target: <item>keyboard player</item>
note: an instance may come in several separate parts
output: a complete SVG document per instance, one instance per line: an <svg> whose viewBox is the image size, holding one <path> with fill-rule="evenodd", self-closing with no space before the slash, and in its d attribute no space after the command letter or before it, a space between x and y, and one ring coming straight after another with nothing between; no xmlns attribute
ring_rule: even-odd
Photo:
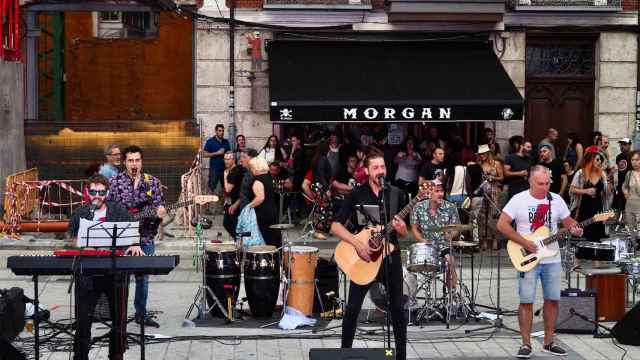
<svg viewBox="0 0 640 360"><path fill-rule="evenodd" d="M91 347L91 335L92 319L98 298L103 293L107 295L112 316L112 328L109 341L109 359L122 359L126 346L126 311L128 300L128 283L126 274L114 274L111 275L85 276L81 275L75 276L76 295L75 299L76 323L76 329L74 343L74 360L88 360L89 351ZM131 221L131 216L125 207L116 202L106 201L109 189L109 180L101 175L94 175L88 181L88 192L90 203L77 208L72 215L69 224L69 234L75 244L78 233L81 218L98 221L121 222ZM126 249L126 255L143 256L144 254L140 246L131 246ZM114 317L116 306L122 310Z"/></svg>

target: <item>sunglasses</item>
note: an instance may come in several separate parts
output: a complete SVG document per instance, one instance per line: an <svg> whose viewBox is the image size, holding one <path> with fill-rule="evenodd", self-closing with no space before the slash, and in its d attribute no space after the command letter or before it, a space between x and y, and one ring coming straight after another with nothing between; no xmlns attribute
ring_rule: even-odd
<svg viewBox="0 0 640 360"><path fill-rule="evenodd" d="M95 190L91 189L89 190L88 191L89 195L95 196L97 195L101 196L105 196L106 195L108 191L106 190Z"/></svg>
<svg viewBox="0 0 640 360"><path fill-rule="evenodd" d="M595 157L594 160L602 161L604 160L600 157Z"/></svg>

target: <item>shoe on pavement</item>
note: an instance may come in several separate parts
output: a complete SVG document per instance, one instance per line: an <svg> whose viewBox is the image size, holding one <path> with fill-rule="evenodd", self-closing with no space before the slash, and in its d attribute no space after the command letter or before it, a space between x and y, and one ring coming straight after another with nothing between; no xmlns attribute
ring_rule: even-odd
<svg viewBox="0 0 640 360"><path fill-rule="evenodd" d="M144 320L144 326L147 327L151 327L160 328L160 326L156 321L149 317L146 317ZM142 324L142 316L136 316L136 323L140 325Z"/></svg>
<svg viewBox="0 0 640 360"><path fill-rule="evenodd" d="M552 354L558 356L567 356L568 354L563 348L559 346L552 342L550 344L543 346L543 352Z"/></svg>
<svg viewBox="0 0 640 360"><path fill-rule="evenodd" d="M530 345L523 344L519 349L516 356L518 358L526 359L531 358L532 354L532 349Z"/></svg>

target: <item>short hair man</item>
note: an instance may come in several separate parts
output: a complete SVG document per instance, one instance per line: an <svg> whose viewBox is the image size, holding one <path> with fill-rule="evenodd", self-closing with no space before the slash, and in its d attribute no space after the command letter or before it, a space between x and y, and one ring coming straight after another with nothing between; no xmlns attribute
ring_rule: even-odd
<svg viewBox="0 0 640 360"><path fill-rule="evenodd" d="M120 167L122 162L122 155L119 146L116 144L110 144L105 148L104 153L106 160L106 162L100 166L99 173L109 179L114 177L121 171Z"/></svg>

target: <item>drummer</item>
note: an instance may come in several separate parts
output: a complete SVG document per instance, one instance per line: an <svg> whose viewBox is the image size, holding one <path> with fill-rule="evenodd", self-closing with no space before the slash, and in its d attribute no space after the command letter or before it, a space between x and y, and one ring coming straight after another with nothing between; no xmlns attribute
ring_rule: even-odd
<svg viewBox="0 0 640 360"><path fill-rule="evenodd" d="M414 207L411 216L411 229L413 234L417 241L434 247L440 252L440 256L444 258L447 271L447 287L452 289L456 287L457 277L454 259L450 254L449 241L453 239L458 235L458 231L452 230L441 231L442 226L456 224L460 224L460 221L455 204L444 200L445 192L443 183L437 179L432 181L433 187L432 191L428 200L420 202Z"/></svg>

